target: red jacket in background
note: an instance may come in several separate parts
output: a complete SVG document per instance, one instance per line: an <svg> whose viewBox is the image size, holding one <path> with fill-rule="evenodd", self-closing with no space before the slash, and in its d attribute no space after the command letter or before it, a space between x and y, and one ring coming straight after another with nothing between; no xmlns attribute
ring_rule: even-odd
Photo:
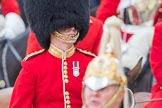
<svg viewBox="0 0 162 108"><path fill-rule="evenodd" d="M153 99L162 98L162 22L158 24L155 27L155 29L153 41L150 55L150 61L153 74L157 82L155 84L152 88L152 92L151 90L152 94L151 99ZM155 102L150 102L144 107L147 108L160 108L162 105L162 101L153 101Z"/></svg>
<svg viewBox="0 0 162 108"><path fill-rule="evenodd" d="M76 47L81 49L89 51L97 55L98 53L98 48L100 43L101 37L103 30L102 25L103 27L103 23L99 20L93 17L90 17L90 26L89 30L87 34L83 40L77 43ZM41 48L36 38L34 33L30 32L27 45L26 55L38 50L42 49Z"/></svg>
<svg viewBox="0 0 162 108"><path fill-rule="evenodd" d="M100 4L96 13L96 18L100 19L103 23L107 18L117 14L117 9L120 2L120 0L101 0Z"/></svg>
<svg viewBox="0 0 162 108"><path fill-rule="evenodd" d="M113 16L113 15L117 15L117 10L121 0L101 0L100 4L96 13L96 18L100 20L104 23L107 18ZM133 34L129 33L128 33L127 34L126 43L129 39ZM123 37L124 31L121 30L122 35Z"/></svg>
<svg viewBox="0 0 162 108"><path fill-rule="evenodd" d="M18 4L16 0L2 0L2 4L1 2L2 8L2 12L4 16L9 13L12 12L16 13L16 14L20 15L19 5Z"/></svg>

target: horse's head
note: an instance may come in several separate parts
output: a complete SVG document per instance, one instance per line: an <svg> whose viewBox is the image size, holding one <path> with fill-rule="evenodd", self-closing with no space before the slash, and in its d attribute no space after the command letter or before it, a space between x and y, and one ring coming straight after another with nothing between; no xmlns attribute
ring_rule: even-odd
<svg viewBox="0 0 162 108"><path fill-rule="evenodd" d="M127 84L128 88L132 90L134 94L136 92L136 88L137 86L136 81L138 77L141 72L142 64L142 57L141 57L135 67L131 70L127 69L129 68L124 68L125 73L126 77L127 75L128 85Z"/></svg>

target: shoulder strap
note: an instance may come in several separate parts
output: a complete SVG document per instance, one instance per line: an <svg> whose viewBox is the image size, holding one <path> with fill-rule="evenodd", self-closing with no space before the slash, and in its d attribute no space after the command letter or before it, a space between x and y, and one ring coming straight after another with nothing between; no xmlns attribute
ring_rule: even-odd
<svg viewBox="0 0 162 108"><path fill-rule="evenodd" d="M81 48L76 48L78 51L87 55L89 55L93 57L95 57L97 56L93 53L85 50L79 49Z"/></svg>
<svg viewBox="0 0 162 108"><path fill-rule="evenodd" d="M32 53L31 53L24 58L23 61L27 61L28 59L37 55L40 54L45 51L45 49L41 49L41 50L36 51Z"/></svg>

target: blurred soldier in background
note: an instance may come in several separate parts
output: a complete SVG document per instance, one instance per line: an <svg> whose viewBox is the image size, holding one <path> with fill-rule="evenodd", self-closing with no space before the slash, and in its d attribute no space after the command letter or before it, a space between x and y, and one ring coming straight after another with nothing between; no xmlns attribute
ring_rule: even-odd
<svg viewBox="0 0 162 108"><path fill-rule="evenodd" d="M20 14L19 6L16 0L1 0L2 16L3 14L4 18L3 29L1 29L0 34L0 40L7 39L12 39L14 38L25 31L26 30L24 22L21 17L21 12Z"/></svg>

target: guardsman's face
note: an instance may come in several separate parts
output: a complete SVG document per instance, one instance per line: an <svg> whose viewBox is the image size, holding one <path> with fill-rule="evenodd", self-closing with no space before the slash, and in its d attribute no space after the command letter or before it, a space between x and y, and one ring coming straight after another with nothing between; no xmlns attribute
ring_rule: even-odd
<svg viewBox="0 0 162 108"><path fill-rule="evenodd" d="M54 37L57 37L60 42L68 44L74 44L76 41L78 37L79 36L78 31L75 27L68 27L70 28L66 28L57 30L58 33L61 34L58 38L55 34Z"/></svg>
<svg viewBox="0 0 162 108"><path fill-rule="evenodd" d="M73 37L74 36L79 32L77 31L79 30L75 29L75 27L69 27L71 28L59 29L58 32L64 35Z"/></svg>
<svg viewBox="0 0 162 108"><path fill-rule="evenodd" d="M116 85L110 85L112 86L108 86L104 88L97 91L95 91L91 89L86 86L85 85L84 93L85 105L89 108L103 108L103 107L113 96L117 91L118 90L118 86Z"/></svg>

